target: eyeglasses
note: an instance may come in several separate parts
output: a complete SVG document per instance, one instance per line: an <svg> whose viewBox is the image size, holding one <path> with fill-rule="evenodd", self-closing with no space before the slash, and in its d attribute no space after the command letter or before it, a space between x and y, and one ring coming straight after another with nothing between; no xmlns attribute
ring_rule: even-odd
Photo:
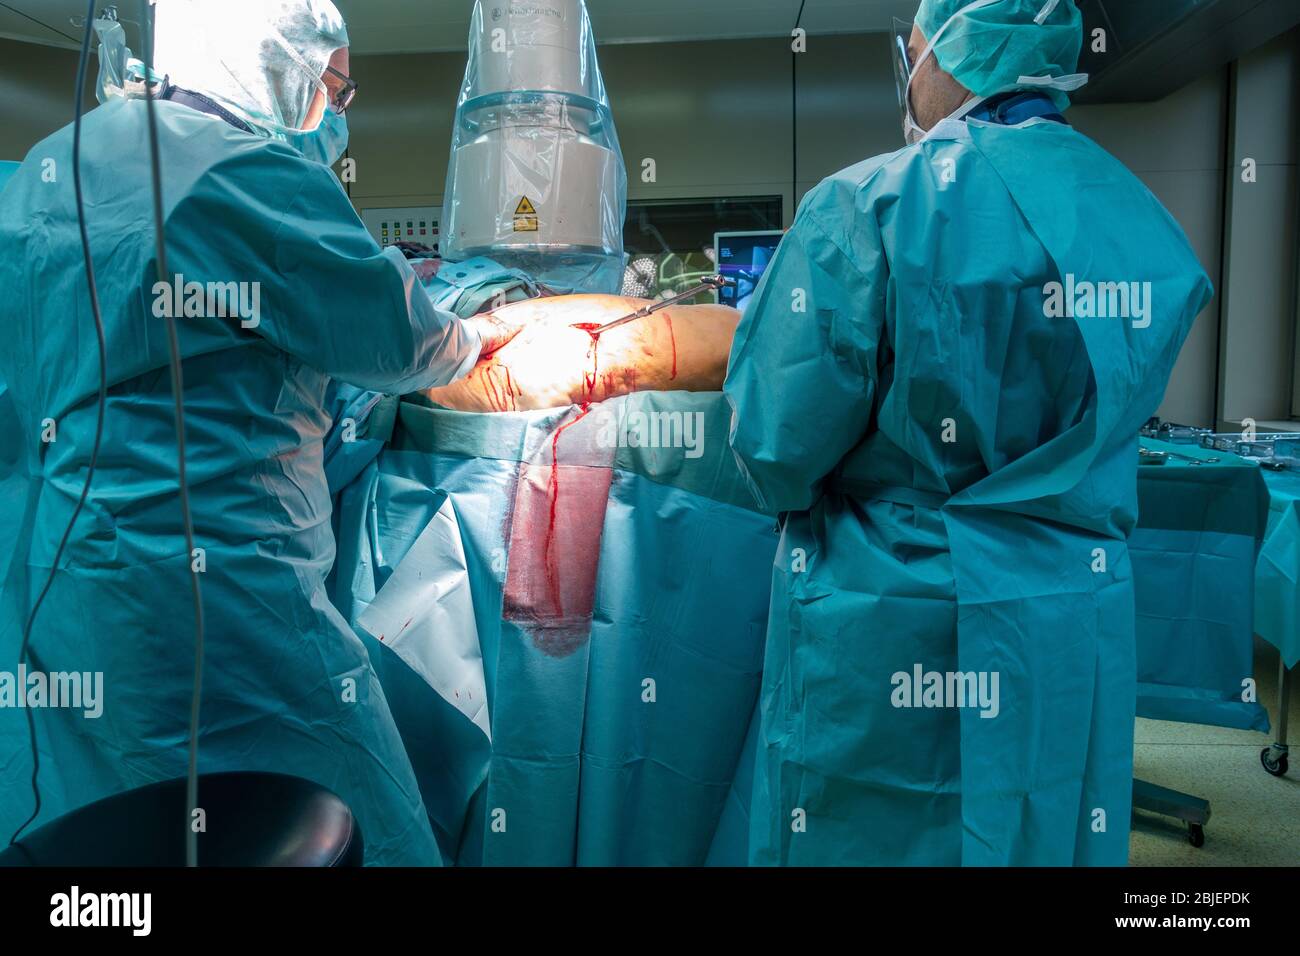
<svg viewBox="0 0 1300 956"><path fill-rule="evenodd" d="M331 66L327 66L326 71L344 83L338 92L334 95L333 106L338 113L343 114L352 104L355 99L358 88L357 82L347 75Z"/></svg>

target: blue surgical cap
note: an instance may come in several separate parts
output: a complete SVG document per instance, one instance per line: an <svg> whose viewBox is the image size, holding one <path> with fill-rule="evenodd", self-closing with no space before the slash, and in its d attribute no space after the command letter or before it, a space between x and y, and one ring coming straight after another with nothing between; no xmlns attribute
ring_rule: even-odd
<svg viewBox="0 0 1300 956"><path fill-rule="evenodd" d="M933 49L939 66L977 96L986 97L1012 88L1034 86L1020 81L1024 77L1060 77L1075 73L1083 41L1082 18L1073 0L922 0L916 23L929 43L951 21ZM1068 101L1062 92L1047 90L1063 107Z"/></svg>

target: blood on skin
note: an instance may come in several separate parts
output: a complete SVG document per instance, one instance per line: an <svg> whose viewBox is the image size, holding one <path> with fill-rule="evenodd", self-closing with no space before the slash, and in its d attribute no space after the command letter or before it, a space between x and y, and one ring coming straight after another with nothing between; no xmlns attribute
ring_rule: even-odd
<svg viewBox="0 0 1300 956"><path fill-rule="evenodd" d="M583 385L584 395L581 403L584 408L597 400L596 391L597 385L602 385L605 399L615 393L620 373L627 392L637 392L637 369L634 365L621 369L612 369L601 372L599 363L600 323L575 323L570 327L587 332L592 341L588 353L592 366L590 373L583 371ZM671 378L676 379L678 373L677 350L671 317L664 313L663 317L667 325L672 345L672 367Z"/></svg>
<svg viewBox="0 0 1300 956"><path fill-rule="evenodd" d="M599 350L600 330L602 326L598 323L578 323L573 325L574 328L587 332L591 339L588 355L592 362L592 369L590 373L583 372L584 386L583 414L585 415L589 404L593 401L595 389L599 376Z"/></svg>
<svg viewBox="0 0 1300 956"><path fill-rule="evenodd" d="M477 367L469 374L472 380L476 375L482 382L482 392L494 411L502 412L518 410L518 397L523 394L513 380L509 367L502 365ZM503 372L506 380L502 382L498 377L498 371Z"/></svg>
<svg viewBox="0 0 1300 956"><path fill-rule="evenodd" d="M671 317L666 313L664 313L664 318L667 325L672 346L672 369L670 379L675 380L678 374L677 353L675 334Z"/></svg>
<svg viewBox="0 0 1300 956"><path fill-rule="evenodd" d="M481 377L483 381L485 394L493 409L499 411L503 409L503 404L496 385L496 379L490 367L483 371Z"/></svg>

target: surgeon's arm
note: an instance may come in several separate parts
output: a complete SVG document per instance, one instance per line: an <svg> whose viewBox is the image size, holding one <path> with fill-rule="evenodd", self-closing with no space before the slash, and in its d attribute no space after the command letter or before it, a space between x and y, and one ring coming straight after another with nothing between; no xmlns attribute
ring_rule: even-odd
<svg viewBox="0 0 1300 956"><path fill-rule="evenodd" d="M381 250L363 226L330 169L303 160L286 147L261 147L251 153L234 155L211 169L204 187L185 201L194 208L169 222L168 243L196 241L215 258L208 271L229 270L228 281L260 281L260 321L252 331L304 363L350 385L391 393L406 393L448 384L467 373L479 358L483 343L477 327L435 307L404 257L396 249Z"/></svg>
<svg viewBox="0 0 1300 956"><path fill-rule="evenodd" d="M883 261L878 243L855 236L850 256L847 237L833 239L812 211L805 209L781 244L737 331L724 391L733 411L731 442L737 458L762 509L771 513L807 510L820 496L822 482L867 434L875 392L877 346L883 329L884 301Z"/></svg>

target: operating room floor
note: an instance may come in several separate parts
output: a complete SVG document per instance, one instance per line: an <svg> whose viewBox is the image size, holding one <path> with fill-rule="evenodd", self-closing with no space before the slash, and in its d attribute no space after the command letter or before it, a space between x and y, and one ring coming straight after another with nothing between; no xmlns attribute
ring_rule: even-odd
<svg viewBox="0 0 1300 956"><path fill-rule="evenodd" d="M1258 754L1275 739L1272 734L1162 721L1138 719L1135 736L1135 772L1138 778L1210 800L1212 814L1205 828L1206 841L1200 849L1190 846L1183 823L1140 811L1134 819L1129 862L1135 866L1300 866L1300 770L1292 753L1292 768L1287 776L1278 779L1263 771ZM1261 702L1267 707L1275 730L1277 724L1278 650L1256 640L1256 674ZM1293 676L1289 736L1294 751L1300 740L1300 677Z"/></svg>

